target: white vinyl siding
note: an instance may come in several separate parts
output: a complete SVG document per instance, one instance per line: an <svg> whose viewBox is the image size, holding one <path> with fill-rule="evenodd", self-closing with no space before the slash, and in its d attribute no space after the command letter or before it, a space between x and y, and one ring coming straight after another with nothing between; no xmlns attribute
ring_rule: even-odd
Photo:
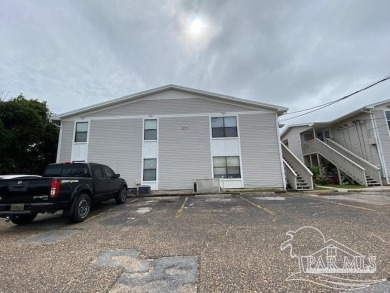
<svg viewBox="0 0 390 293"><path fill-rule="evenodd" d="M286 134L282 136L281 140L283 141L288 140L288 146L289 150L303 162L302 145L303 142L301 137L301 133L311 128L310 126L298 126L290 129Z"/></svg>
<svg viewBox="0 0 390 293"><path fill-rule="evenodd" d="M91 121L89 139L89 153L88 160L91 162L95 162L105 164L111 167L116 173L120 173L122 178L126 179L129 186L134 186L137 179L141 180L142 148L142 119L128 119L124 120Z"/></svg>
<svg viewBox="0 0 390 293"><path fill-rule="evenodd" d="M386 117L385 112L384 110L372 110L373 115L374 114L376 126L377 128L377 132L379 135L379 137L382 149L385 165L386 163L387 174L390 174L390 135Z"/></svg>
<svg viewBox="0 0 390 293"><path fill-rule="evenodd" d="M216 101L212 101L204 98L193 97L191 98L175 99L153 100L142 99L137 101L131 101L133 102L110 108L103 111L87 113L83 116L90 117L98 117L121 116L148 115L165 115L186 114L190 114L224 112L251 111L259 111L259 108L244 107L237 104L225 103L221 103ZM270 110L264 109L265 112L271 112Z"/></svg>
<svg viewBox="0 0 390 293"><path fill-rule="evenodd" d="M73 142L74 121L62 121L61 124L62 131L61 134L62 135L61 139L61 143L59 152L58 161L61 162L70 161L71 157Z"/></svg>
<svg viewBox="0 0 390 293"><path fill-rule="evenodd" d="M332 126L331 130L332 134L332 139L357 155L366 160L379 167L380 169L380 160L378 151L377 146L375 142L375 136L370 115L366 113L362 113L351 118L343 121Z"/></svg>
<svg viewBox="0 0 390 293"><path fill-rule="evenodd" d="M276 127L276 114L258 114L254 115L239 115L239 133L241 145L241 155L243 179L245 188L278 188L283 189L284 185L283 180L284 180L281 169L281 162L279 150L279 140Z"/></svg>
<svg viewBox="0 0 390 293"><path fill-rule="evenodd" d="M73 126L67 135L64 127L62 150L66 148L66 143L71 150L74 139L74 121L89 121L88 144L88 161L106 164L125 178L130 186L141 184L150 185L152 189L166 190L177 189L192 189L194 179L213 178L213 156L234 156L239 157L240 179L224 179L222 188L238 188L243 187L243 178L247 178L248 187L254 186L266 188L272 185L279 187L273 178L280 177L280 160L276 160L276 164L273 156L267 157L270 145L262 145L264 138L253 137L253 131L259 131L259 126L250 119L248 126L245 118L242 123L239 117L255 117L260 115L267 125L272 125L270 129L259 132L264 135L266 142L277 136L275 125L276 111L248 103L221 98L217 98L201 94L191 94L176 90L169 90L153 94L129 101L125 101L80 114L66 117L63 121L64 125L69 122ZM237 117L238 137L211 138L211 117L233 117ZM144 159L156 159L156 181L144 181ZM144 120L157 120L157 139L145 140ZM248 136L243 137L247 140L241 141L240 127L249 132ZM277 152L279 140L276 140L271 148ZM241 151L242 146L246 149L247 157L243 158ZM259 165L258 152L264 166L258 171ZM262 156L263 151L267 154Z"/></svg>
<svg viewBox="0 0 390 293"><path fill-rule="evenodd" d="M193 189L193 178L212 178L211 158L210 149L210 132L209 117L204 116L202 117L164 118L159 118L159 158L158 167L159 189Z"/></svg>

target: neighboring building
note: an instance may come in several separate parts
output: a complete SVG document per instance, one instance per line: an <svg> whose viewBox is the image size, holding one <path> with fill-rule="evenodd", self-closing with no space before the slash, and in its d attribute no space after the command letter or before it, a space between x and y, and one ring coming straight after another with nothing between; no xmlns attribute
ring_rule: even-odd
<svg viewBox="0 0 390 293"><path fill-rule="evenodd" d="M286 112L287 108L235 98L227 96L173 85L166 86L113 100L59 115L61 123L57 161L87 161L107 164L128 181L129 186L137 184L148 185L154 190L192 189L194 180L206 178L220 178L221 188L265 188L284 189L285 185L278 126L278 116Z"/></svg>
<svg viewBox="0 0 390 293"><path fill-rule="evenodd" d="M317 165L322 156L333 164L340 170L362 185L372 185L389 184L390 164L390 99L382 102L369 105L354 111L332 121L327 122L293 125L286 127L281 136L281 140L295 156L304 162L306 166Z"/></svg>

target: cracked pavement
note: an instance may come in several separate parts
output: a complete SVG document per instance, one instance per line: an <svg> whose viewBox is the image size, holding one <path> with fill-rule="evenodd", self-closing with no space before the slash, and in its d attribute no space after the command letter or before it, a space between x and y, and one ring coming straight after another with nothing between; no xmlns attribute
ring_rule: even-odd
<svg viewBox="0 0 390 293"><path fill-rule="evenodd" d="M390 277L390 206L388 193L359 192L354 201L354 194L350 192L344 198L342 194L323 196L309 193L266 195L259 194L234 196L198 196L129 198L125 205L116 205L112 202L104 203L93 210L89 218L82 223L71 226L61 214L41 215L30 225L18 226L0 220L0 292L295 292L300 291L331 292L335 290L305 281L285 281L289 276L299 271L298 261L290 257L289 252L279 247L289 238L285 233L307 226L318 227L327 239L331 238L361 254L376 256L376 273L363 275L366 280L382 280ZM383 282L360 292L390 291L389 282ZM316 244L313 238L308 238L301 249L313 250Z"/></svg>

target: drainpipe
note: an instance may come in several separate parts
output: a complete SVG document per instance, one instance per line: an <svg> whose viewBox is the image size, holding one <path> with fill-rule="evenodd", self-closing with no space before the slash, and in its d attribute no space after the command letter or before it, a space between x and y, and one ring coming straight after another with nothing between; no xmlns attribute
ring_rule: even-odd
<svg viewBox="0 0 390 293"><path fill-rule="evenodd" d="M381 141L379 138L379 135L376 120L374 114L370 111L372 110L366 111L364 109L363 107L360 111L370 114L370 120L371 118L372 125L374 132L375 140L377 144L379 156L382 168L383 174L385 178L387 184L389 185L388 176L388 174L384 157Z"/></svg>
<svg viewBox="0 0 390 293"><path fill-rule="evenodd" d="M276 123L277 136L278 148L280 160L281 173L282 177L283 189L286 190L286 177L284 168L283 157L282 151L281 144L282 143L280 137L279 120L278 122L279 118L277 114L276 113L275 125Z"/></svg>
<svg viewBox="0 0 390 293"><path fill-rule="evenodd" d="M319 174L322 178L323 174L321 166L321 161L320 156L317 149L316 150L317 162L318 166L317 164L319 170ZM313 133L314 139L317 139L317 137L314 125L313 126Z"/></svg>
<svg viewBox="0 0 390 293"><path fill-rule="evenodd" d="M60 129L59 133L59 137L57 149L56 163L60 163L60 157L62 156L60 156L62 144L62 133L63 135L62 120L60 126L57 125L53 123L53 125L54 125Z"/></svg>

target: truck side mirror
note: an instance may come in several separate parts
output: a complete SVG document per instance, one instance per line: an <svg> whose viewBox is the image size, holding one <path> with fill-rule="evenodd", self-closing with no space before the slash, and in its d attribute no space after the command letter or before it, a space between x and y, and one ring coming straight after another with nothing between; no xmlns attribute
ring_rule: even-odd
<svg viewBox="0 0 390 293"><path fill-rule="evenodd" d="M116 178L119 178L120 176L120 174L116 174Z"/></svg>

